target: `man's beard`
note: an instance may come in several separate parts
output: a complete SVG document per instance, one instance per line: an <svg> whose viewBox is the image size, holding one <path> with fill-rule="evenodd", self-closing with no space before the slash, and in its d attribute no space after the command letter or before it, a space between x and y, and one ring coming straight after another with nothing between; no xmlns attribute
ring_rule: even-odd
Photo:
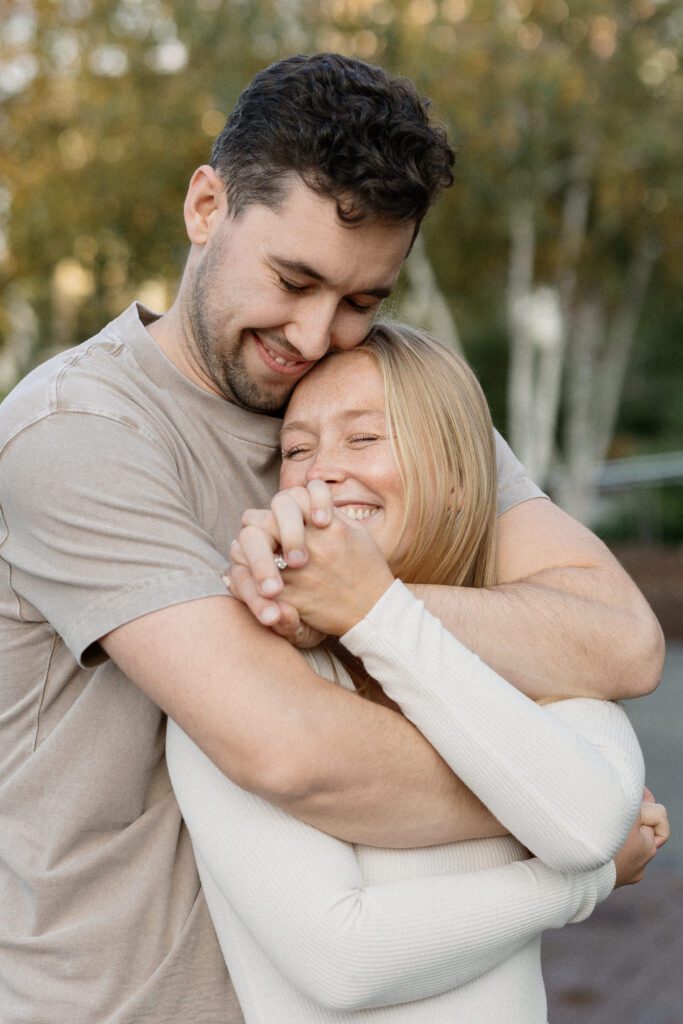
<svg viewBox="0 0 683 1024"><path fill-rule="evenodd" d="M227 354L220 352L220 340L213 330L210 314L206 314L211 304L207 301L211 286L211 270L216 257L220 255L220 244L216 253L208 252L196 273L192 286L189 308L189 318L192 337L187 340L192 349L191 354L201 375L207 378L224 398L249 410L274 415L283 413L293 387L269 388L257 384L250 378L245 365L240 341L236 342L234 350Z"/></svg>

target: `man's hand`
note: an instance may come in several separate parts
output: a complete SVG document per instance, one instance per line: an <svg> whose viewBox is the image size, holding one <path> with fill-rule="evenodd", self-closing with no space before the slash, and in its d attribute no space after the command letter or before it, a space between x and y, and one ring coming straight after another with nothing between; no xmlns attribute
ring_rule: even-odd
<svg viewBox="0 0 683 1024"><path fill-rule="evenodd" d="M652 793L646 788L640 816L634 824L621 850L615 858L617 872L616 887L640 882L644 878L646 866L655 856L659 848L666 843L670 835L670 829L666 807L655 802Z"/></svg>
<svg viewBox="0 0 683 1024"><path fill-rule="evenodd" d="M245 514L246 525L230 550L231 559L245 569L251 569L251 576L240 570L230 581L231 593L240 597L265 625L295 632L291 636L296 641L302 623L324 634L341 635L362 619L394 580L383 554L369 531L363 526L354 524L334 508L328 526L322 530L312 524L311 502L308 489L296 488L278 493L273 500L271 513L255 510ZM278 585L277 599L264 603L264 592L275 591L273 555L278 546L288 550L285 530L296 541L296 551L306 560L297 568L284 570ZM315 481L319 509L326 495L332 508L331 492L323 482ZM272 605L277 605L278 617L274 614ZM299 616L298 628L292 610Z"/></svg>
<svg viewBox="0 0 683 1024"><path fill-rule="evenodd" d="M303 566L308 559L305 541L306 526L314 526L324 530L332 521L333 507L331 491L321 480L314 480L306 487L291 488L277 493L272 500L270 509L247 509L242 516L242 532L232 543L229 552L232 564L230 575L225 581L232 595L242 601L258 621L298 646L312 646L322 639L322 634L301 622L297 611L280 598L284 583L273 557L278 548L291 569Z"/></svg>
<svg viewBox="0 0 683 1024"><path fill-rule="evenodd" d="M273 632L287 640L295 646L302 649L317 646L325 639L325 634L302 622L296 608L282 600L268 600L260 594L257 583L248 565L241 564L244 557L238 542L234 542L230 552L234 559L229 576L222 577L231 595L241 601L262 624L271 628Z"/></svg>

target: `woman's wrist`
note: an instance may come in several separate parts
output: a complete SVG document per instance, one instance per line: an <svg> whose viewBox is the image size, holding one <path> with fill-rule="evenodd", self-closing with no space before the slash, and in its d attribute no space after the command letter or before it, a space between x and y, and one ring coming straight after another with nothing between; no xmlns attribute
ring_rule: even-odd
<svg viewBox="0 0 683 1024"><path fill-rule="evenodd" d="M371 579L359 581L357 586L345 596L346 600L340 601L337 628L334 635L341 636L348 632L368 615L377 603L396 581L387 565L386 571L382 571Z"/></svg>

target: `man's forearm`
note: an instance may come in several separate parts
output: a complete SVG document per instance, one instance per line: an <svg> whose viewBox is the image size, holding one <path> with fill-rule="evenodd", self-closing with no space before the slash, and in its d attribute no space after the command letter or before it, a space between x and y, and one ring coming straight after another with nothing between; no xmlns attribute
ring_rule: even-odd
<svg viewBox="0 0 683 1024"><path fill-rule="evenodd" d="M502 515L498 521L497 586L487 589L416 586L411 588L454 635L515 686L534 699L586 696L607 699L636 697L652 691L659 681L665 651L660 627L637 587L599 539L549 501L537 499L522 503Z"/></svg>
<svg viewBox="0 0 683 1024"><path fill-rule="evenodd" d="M326 756L326 767L299 765L303 784L299 792L295 787L269 797L284 809L310 824L339 838L367 845L401 848L419 847L506 834L507 830L458 778L414 726L397 713L359 699L357 728L376 738L368 742L362 764L351 763L349 751L361 733L350 734L347 726L335 729L335 767ZM322 780L322 785L306 785L306 778Z"/></svg>
<svg viewBox="0 0 683 1024"><path fill-rule="evenodd" d="M209 598L163 609L131 621L102 639L102 645L124 672L188 734L226 775L239 785L258 794L313 825L340 838L369 845L405 847L429 845L502 833L503 829L450 770L426 740L399 713L366 700L321 678L295 649L257 624L246 610L228 598Z"/></svg>
<svg viewBox="0 0 683 1024"><path fill-rule="evenodd" d="M488 589L414 586L410 588L456 637L517 688L535 700L577 696L611 699L634 697L651 691L660 679L662 653L660 635L646 611L607 603L601 595L609 595L614 579L607 570L596 568L566 568L544 571L529 579Z"/></svg>

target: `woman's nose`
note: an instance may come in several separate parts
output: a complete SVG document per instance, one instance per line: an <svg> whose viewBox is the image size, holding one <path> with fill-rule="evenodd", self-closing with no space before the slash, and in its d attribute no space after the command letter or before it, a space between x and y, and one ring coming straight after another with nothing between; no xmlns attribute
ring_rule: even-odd
<svg viewBox="0 0 683 1024"><path fill-rule="evenodd" d="M307 482L315 479L322 480L326 483L334 483L339 482L344 479L347 474L345 468L339 459L328 457L319 452L312 464L308 467L306 476Z"/></svg>

